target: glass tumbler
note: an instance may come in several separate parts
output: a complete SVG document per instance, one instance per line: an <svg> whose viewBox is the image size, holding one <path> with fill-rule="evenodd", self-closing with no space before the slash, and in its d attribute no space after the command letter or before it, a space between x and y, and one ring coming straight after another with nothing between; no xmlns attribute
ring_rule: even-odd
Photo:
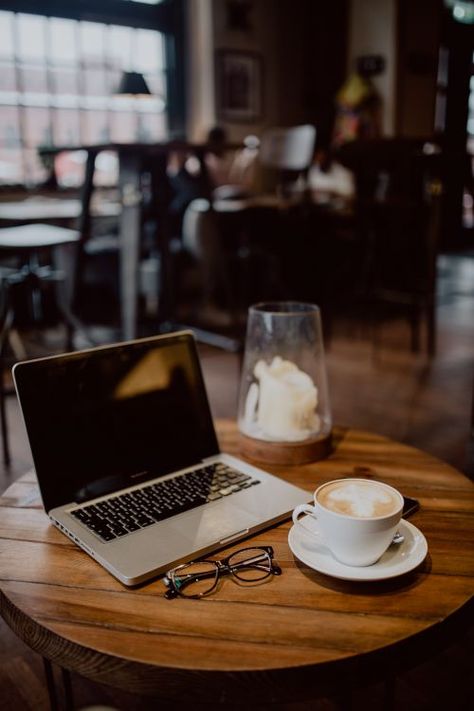
<svg viewBox="0 0 474 711"><path fill-rule="evenodd" d="M289 464L316 460L328 455L330 450L332 422L319 306L297 302L267 302L249 307L244 358L239 395L238 424L241 435L241 448L244 454L258 461Z"/></svg>

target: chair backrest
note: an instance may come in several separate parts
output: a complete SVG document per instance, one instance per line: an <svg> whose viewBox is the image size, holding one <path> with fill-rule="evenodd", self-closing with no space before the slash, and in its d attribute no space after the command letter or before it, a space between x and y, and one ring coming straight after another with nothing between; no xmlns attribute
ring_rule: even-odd
<svg viewBox="0 0 474 711"><path fill-rule="evenodd" d="M355 216L359 237L369 253L367 261L372 271L371 278L372 286L375 290L394 293L433 296L436 282L436 260L439 237L440 184L439 180L441 155L435 152L428 152L424 147L424 140L395 137L381 139L353 141L342 147L337 154L338 159L355 173L356 183Z"/></svg>
<svg viewBox="0 0 474 711"><path fill-rule="evenodd" d="M316 128L310 124L287 128L276 128L265 131L262 136L259 152L259 160L262 166L283 170L296 171L302 171L307 169L312 161L314 150L316 134Z"/></svg>

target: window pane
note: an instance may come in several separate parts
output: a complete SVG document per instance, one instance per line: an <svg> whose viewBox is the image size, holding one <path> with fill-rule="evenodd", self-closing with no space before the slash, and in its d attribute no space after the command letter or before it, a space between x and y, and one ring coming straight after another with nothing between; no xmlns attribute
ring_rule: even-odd
<svg viewBox="0 0 474 711"><path fill-rule="evenodd" d="M162 140L166 137L166 127L164 114L141 114L138 119L139 124L137 136L138 140L145 142L150 142Z"/></svg>
<svg viewBox="0 0 474 711"><path fill-rule="evenodd" d="M107 112L94 110L95 111L86 111L82 112L82 124L84 128L84 142L87 144L99 144L108 142L110 138L109 133Z"/></svg>
<svg viewBox="0 0 474 711"><path fill-rule="evenodd" d="M130 28L117 26L109 26L107 53L108 62L110 69L127 70L131 70L132 40L134 30Z"/></svg>
<svg viewBox="0 0 474 711"><path fill-rule="evenodd" d="M23 150L23 158L25 166L26 182L29 184L36 184L45 181L48 172L42 162L36 149L28 148Z"/></svg>
<svg viewBox="0 0 474 711"><path fill-rule="evenodd" d="M85 70L83 74L84 80L85 94L90 95L108 97L108 92L105 72L103 68L91 69Z"/></svg>
<svg viewBox="0 0 474 711"><path fill-rule="evenodd" d="M134 67L136 71L143 72L156 72L163 68L163 59L162 38L161 34L154 31L139 29L135 31L135 45L136 51L134 54Z"/></svg>
<svg viewBox="0 0 474 711"><path fill-rule="evenodd" d="M136 127L137 121L136 116L132 113L120 112L116 112L111 115L111 141L122 142L135 140L136 134Z"/></svg>
<svg viewBox="0 0 474 711"><path fill-rule="evenodd" d="M81 59L86 66L95 67L101 67L103 63L105 32L106 26L97 23L85 22L80 22L80 35L79 33Z"/></svg>
<svg viewBox="0 0 474 711"><path fill-rule="evenodd" d="M63 65L72 63L77 59L76 42L76 34L77 22L72 20L67 20L51 18L49 22L50 34L50 43L49 54L53 63Z"/></svg>
<svg viewBox="0 0 474 711"><path fill-rule="evenodd" d="M165 111L166 107L166 89L163 74L155 75L146 74L145 77L146 81L151 93L151 96L140 98L137 102L138 111L158 113Z"/></svg>
<svg viewBox="0 0 474 711"><path fill-rule="evenodd" d="M19 126L19 109L15 106L10 107L2 107L0 111L0 183L13 184L23 182L23 166Z"/></svg>
<svg viewBox="0 0 474 711"><path fill-rule="evenodd" d="M13 64L9 62L0 62L0 92L11 92L16 90L16 81L15 68Z"/></svg>
<svg viewBox="0 0 474 711"><path fill-rule="evenodd" d="M85 164L88 154L84 151L75 151L73 152L63 152L58 155L55 160L55 170L58 180L58 184L63 187L76 187L82 185L84 180L85 168Z"/></svg>
<svg viewBox="0 0 474 711"><path fill-rule="evenodd" d="M113 186L117 185L118 179L118 158L116 153L104 151L99 154L96 159L94 177L94 185L99 186Z"/></svg>
<svg viewBox="0 0 474 711"><path fill-rule="evenodd" d="M146 74L145 77L148 86L152 94L156 97L161 97L164 101L166 97L166 86L164 73L160 73L158 74Z"/></svg>
<svg viewBox="0 0 474 711"><path fill-rule="evenodd" d="M40 65L24 65L20 67L20 84L22 92L32 92L36 94L48 94L49 90L46 71L45 67ZM48 104L47 99L45 96L44 101Z"/></svg>
<svg viewBox="0 0 474 711"><path fill-rule="evenodd" d="M51 70L51 77L53 92L54 94L68 96L70 105L72 97L77 97L73 100L76 101L79 93L77 72L75 70L63 68L59 68Z"/></svg>
<svg viewBox="0 0 474 711"><path fill-rule="evenodd" d="M81 142L81 128L79 118L79 114L76 110L60 109L56 109L54 112L54 143L57 145L79 145Z"/></svg>
<svg viewBox="0 0 474 711"><path fill-rule="evenodd" d="M135 110L137 100L133 98L126 96L117 95L112 97L110 103L110 109L114 112L127 112Z"/></svg>
<svg viewBox="0 0 474 711"><path fill-rule="evenodd" d="M45 108L35 107L27 107L23 109L25 125L25 134L23 138L25 144L30 147L36 147L40 145L52 145L52 139L49 110Z"/></svg>
<svg viewBox="0 0 474 711"><path fill-rule="evenodd" d="M22 151L19 149L14 150L5 148L0 143L0 183L9 184L23 183L23 174Z"/></svg>
<svg viewBox="0 0 474 711"><path fill-rule="evenodd" d="M19 128L20 124L19 119L19 110L15 105L10 107L2 107L0 111L0 146L9 150L20 148L21 143L20 138L20 132Z"/></svg>
<svg viewBox="0 0 474 711"><path fill-rule="evenodd" d="M0 57L13 57L13 51L14 45L13 40L14 36L13 29L13 13L9 12L1 12L0 13Z"/></svg>
<svg viewBox="0 0 474 711"><path fill-rule="evenodd" d="M153 97L145 97L143 98L139 98L135 100L135 110L142 113L157 115L162 112L164 107L164 103L162 99Z"/></svg>
<svg viewBox="0 0 474 711"><path fill-rule="evenodd" d="M32 59L39 61L45 61L46 51L46 18L40 16L23 14L18 14L16 19L18 34L18 56L21 60Z"/></svg>
<svg viewBox="0 0 474 711"><path fill-rule="evenodd" d="M108 95L113 97L119 85L122 73L122 70L109 70L107 75L107 79Z"/></svg>
<svg viewBox="0 0 474 711"><path fill-rule="evenodd" d="M82 97L81 102L81 108L85 109L96 110L107 110L109 103L109 97L99 96L92 96L88 96Z"/></svg>

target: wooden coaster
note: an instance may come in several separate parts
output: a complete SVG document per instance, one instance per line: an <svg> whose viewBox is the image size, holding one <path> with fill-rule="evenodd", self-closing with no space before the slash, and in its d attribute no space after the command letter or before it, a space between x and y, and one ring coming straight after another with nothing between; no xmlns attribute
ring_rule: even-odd
<svg viewBox="0 0 474 711"><path fill-rule="evenodd" d="M327 457L332 451L332 433L301 442L292 442L288 443L272 442L251 438L240 433L239 440L239 444L242 455L257 462L273 464L290 465L297 465L316 461Z"/></svg>

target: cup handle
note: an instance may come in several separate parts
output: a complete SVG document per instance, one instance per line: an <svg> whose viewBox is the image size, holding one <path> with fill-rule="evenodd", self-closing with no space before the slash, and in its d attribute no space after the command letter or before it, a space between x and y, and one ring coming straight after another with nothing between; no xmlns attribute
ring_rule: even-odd
<svg viewBox="0 0 474 711"><path fill-rule="evenodd" d="M292 514L293 523L298 525L302 527L305 531L309 533L313 536L319 535L317 531L311 530L304 525L300 519L301 514L306 514L312 517L317 520L317 517L315 513L315 507L309 504L302 504L297 506L294 510Z"/></svg>

